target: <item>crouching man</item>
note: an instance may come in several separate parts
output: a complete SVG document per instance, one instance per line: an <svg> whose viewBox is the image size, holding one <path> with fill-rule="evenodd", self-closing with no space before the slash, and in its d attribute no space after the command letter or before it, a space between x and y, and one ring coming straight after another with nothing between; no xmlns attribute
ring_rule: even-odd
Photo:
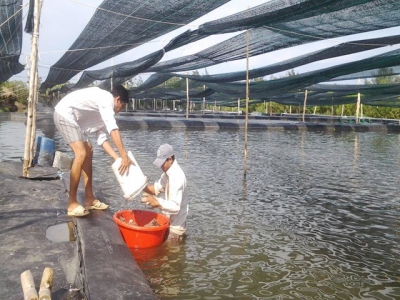
<svg viewBox="0 0 400 300"><path fill-rule="evenodd" d="M153 163L164 171L159 180L154 183L154 185L149 185L144 188L142 202L146 203L155 208L160 208L165 215L169 217L170 223L168 241L183 241L186 237L186 221L189 209L188 200L186 189L186 176L175 158L173 147L168 144L162 144L157 151L157 157ZM163 193L165 198L158 196Z"/></svg>

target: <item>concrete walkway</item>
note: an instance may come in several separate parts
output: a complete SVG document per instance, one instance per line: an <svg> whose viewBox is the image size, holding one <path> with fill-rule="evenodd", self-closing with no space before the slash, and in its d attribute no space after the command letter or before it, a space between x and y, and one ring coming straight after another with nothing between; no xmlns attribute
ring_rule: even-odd
<svg viewBox="0 0 400 300"><path fill-rule="evenodd" d="M0 299L23 299L20 274L29 269L32 273L36 287L38 291L44 269L48 266L54 270L54 285L51 299L105 299L156 299L146 279L123 240L117 226L112 219L112 214L108 211L96 211L83 218L71 218L66 215L67 197L64 186L60 180L56 178L58 169L48 167L33 167L30 171L30 179L22 179L22 163L12 162L0 162L0 236L1 240L0 249ZM83 203L83 191L79 191L79 201ZM97 189L96 196L106 202ZM32 180L35 178L48 180ZM68 173L62 177L69 177Z"/></svg>

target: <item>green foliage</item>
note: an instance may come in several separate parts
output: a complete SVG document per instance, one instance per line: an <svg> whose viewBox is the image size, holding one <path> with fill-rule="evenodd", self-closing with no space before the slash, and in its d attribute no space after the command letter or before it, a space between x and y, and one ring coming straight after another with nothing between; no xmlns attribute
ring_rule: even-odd
<svg viewBox="0 0 400 300"><path fill-rule="evenodd" d="M13 112L17 111L22 110L26 107L27 103L28 95L28 86L22 81L10 81L0 83L0 111L5 112Z"/></svg>
<svg viewBox="0 0 400 300"><path fill-rule="evenodd" d="M272 109L272 114L289 113L299 114L303 113L303 106L285 105L267 101L264 103L249 104L249 113L254 112L259 112L265 114L270 114ZM306 114L330 115L341 116L355 116L356 112L356 103L352 104L331 106L330 105L313 107L308 106L306 109ZM393 108L389 106L377 106L363 105L362 108L363 117L396 119L400 119L400 108ZM400 83L400 77L393 74L393 68L382 68L374 73L375 78L369 80L365 80L365 84L393 84ZM281 78L295 76L296 74L293 69L278 77ZM264 81L264 79L260 77L253 80L254 81ZM279 79L272 75L269 80ZM357 97L357 94L348 97ZM359 115L361 118L361 110ZM361 99L364 97L361 94ZM385 103L383 100L381 103Z"/></svg>
<svg viewBox="0 0 400 300"><path fill-rule="evenodd" d="M393 73L394 73L392 68L382 68L377 71L373 73L374 78L370 80L365 80L365 84L389 84L400 83L400 76L393 75Z"/></svg>

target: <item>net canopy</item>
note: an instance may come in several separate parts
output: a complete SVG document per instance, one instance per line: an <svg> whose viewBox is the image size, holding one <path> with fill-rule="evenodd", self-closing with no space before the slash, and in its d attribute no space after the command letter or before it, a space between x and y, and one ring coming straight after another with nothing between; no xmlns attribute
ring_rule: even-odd
<svg viewBox="0 0 400 300"><path fill-rule="evenodd" d="M6 81L14 75L20 73L25 67L19 63L19 58L21 53L22 41L22 0L0 0L0 83Z"/></svg>
<svg viewBox="0 0 400 300"><path fill-rule="evenodd" d="M316 51L263 67L249 70L248 75L250 79L262 77L290 69L317 61L355 53L382 47L386 45L400 44L400 35L392 36L378 38L353 41L348 42L324 49ZM240 71L236 72L226 73L211 75L193 75L173 73L157 73L152 75L139 89L147 89L158 85L174 76L188 78L195 81L207 83L217 83L241 81L246 79L246 71ZM354 79L355 74L353 74L352 78L348 75L340 77L348 79ZM365 71L365 77L367 73L373 78L374 73ZM353 70L349 70L349 72L354 72ZM396 73L393 70L391 74Z"/></svg>
<svg viewBox="0 0 400 300"><path fill-rule="evenodd" d="M142 44L189 23L229 1L227 0L155 0L151 1L131 0L105 0L100 5L83 31L67 52L51 68L48 76L42 86L42 89L66 82L81 71Z"/></svg>
<svg viewBox="0 0 400 300"><path fill-rule="evenodd" d="M256 82L250 84L251 96L258 98L265 98L277 95L283 91L305 88L318 83L327 81L340 76L355 72L380 68L387 68L398 64L400 60L400 49L389 51L389 52L377 55L364 59L308 72L292 76L268 81ZM214 90L226 94L233 95L240 98L245 98L245 83L208 83L205 85Z"/></svg>
<svg viewBox="0 0 400 300"><path fill-rule="evenodd" d="M357 93L362 93L363 103L367 104L372 101L375 103L385 103L386 106L390 103L397 105L400 88L399 84L389 85L380 84L378 85L353 85L317 84L321 82L326 82L350 72L367 70L368 69L376 69L385 70L379 74L386 77L393 74L391 66L400 62L400 49L392 51L356 61L282 78L265 81L255 82L251 82L249 86L250 96L255 102L260 101L272 101L283 104L292 105L304 104L304 91L307 90L309 94L308 98L307 105L334 105L354 103L357 101ZM207 102L212 101L218 98L235 105L236 100L245 98L245 92L246 90L244 82L221 82L217 83L211 79L208 83L204 77L201 81L207 88ZM151 98L161 98L166 94L170 96L174 95L178 99L182 99L187 98L183 88L179 89L149 89L154 85L160 86L163 80L170 78L174 74L161 74L162 76L155 74L148 79L142 86L131 90L131 96L135 98L146 98L147 93L151 91ZM190 76L191 88L195 87L194 83L199 76ZM190 95L191 101L196 101L195 93L191 91ZM385 98L386 102L379 102Z"/></svg>
<svg viewBox="0 0 400 300"><path fill-rule="evenodd" d="M326 39L391 27L398 25L400 20L400 7L393 2L389 1L364 0L350 1L298 1L271 1L247 11L238 14L201 25L197 31L188 31L176 38L179 41L170 41L176 44L171 50L200 38L213 34L238 31L247 28L254 28L249 31L249 56L254 56L294 46ZM246 33L241 33L234 37L195 54L161 62L145 71L150 72L180 72L203 68L226 62L245 58L247 54L246 41ZM335 54L327 51L321 53L313 58L307 57L310 62L327 58L354 53L397 43L399 41L387 39L379 41L361 41L343 46L342 53ZM115 83L122 83L130 78L114 76L119 72L115 72L113 79ZM131 73L134 77L138 72L135 68L136 62L132 62L133 67ZM96 71L99 73L110 74L107 69ZM126 70L128 65L115 66L116 70L120 67ZM108 81L102 86L106 88L111 87ZM98 76L95 80L100 80L105 76ZM296 65L301 65L301 59ZM303 64L308 62L303 59ZM230 81L235 81L234 77Z"/></svg>

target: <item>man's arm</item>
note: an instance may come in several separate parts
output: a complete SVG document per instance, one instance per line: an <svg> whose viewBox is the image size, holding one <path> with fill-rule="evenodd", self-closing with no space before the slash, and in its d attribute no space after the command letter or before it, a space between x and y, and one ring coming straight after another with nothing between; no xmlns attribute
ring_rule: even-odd
<svg viewBox="0 0 400 300"><path fill-rule="evenodd" d="M123 144L119 129L115 129L111 131L110 135L113 141L119 152L122 159L121 164L119 168L119 172L122 176L126 171L128 175L130 163L131 164L135 165L134 164L130 159L126 150Z"/></svg>
<svg viewBox="0 0 400 300"><path fill-rule="evenodd" d="M118 155L113 148L108 140L107 140L100 146L102 146L105 152L111 156L115 160L119 157Z"/></svg>
<svg viewBox="0 0 400 300"><path fill-rule="evenodd" d="M145 192L152 195L155 195L155 190L154 185L150 185L146 186L143 190Z"/></svg>

